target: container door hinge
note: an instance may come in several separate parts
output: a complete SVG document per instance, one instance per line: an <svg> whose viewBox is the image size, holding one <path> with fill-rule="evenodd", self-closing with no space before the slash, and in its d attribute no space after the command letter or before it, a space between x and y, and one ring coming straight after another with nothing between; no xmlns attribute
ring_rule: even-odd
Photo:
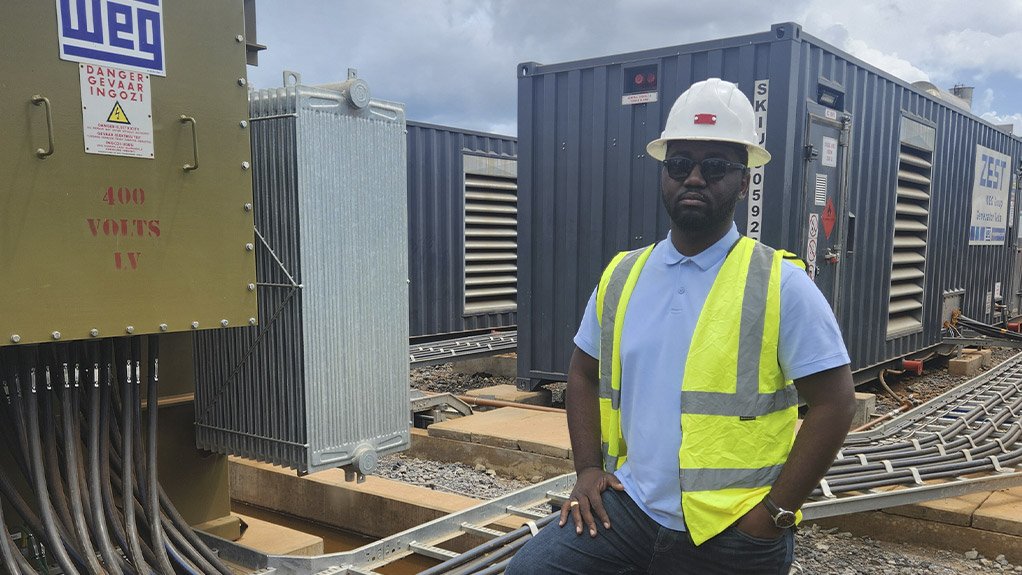
<svg viewBox="0 0 1022 575"><path fill-rule="evenodd" d="M819 152L816 147L811 144L804 147L804 160L807 162L812 162L816 160L819 156Z"/></svg>

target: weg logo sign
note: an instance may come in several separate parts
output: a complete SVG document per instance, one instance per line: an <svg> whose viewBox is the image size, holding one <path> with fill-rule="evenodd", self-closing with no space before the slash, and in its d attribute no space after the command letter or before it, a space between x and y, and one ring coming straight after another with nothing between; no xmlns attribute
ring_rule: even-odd
<svg viewBox="0 0 1022 575"><path fill-rule="evenodd" d="M162 0L56 0L58 23L58 33L61 59L70 61L106 65L122 69L139 71L161 76L166 76L162 12Z"/></svg>

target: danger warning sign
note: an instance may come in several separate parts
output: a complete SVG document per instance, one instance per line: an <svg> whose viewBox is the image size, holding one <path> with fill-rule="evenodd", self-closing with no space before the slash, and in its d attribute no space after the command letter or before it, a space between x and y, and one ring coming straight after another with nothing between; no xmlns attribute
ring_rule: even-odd
<svg viewBox="0 0 1022 575"><path fill-rule="evenodd" d="M149 74L93 64L80 64L80 79L85 153L146 158L154 158L152 112Z"/></svg>
<svg viewBox="0 0 1022 575"><path fill-rule="evenodd" d="M106 121L113 123L128 124L132 123L128 119L123 110L123 109L118 101L114 106Z"/></svg>

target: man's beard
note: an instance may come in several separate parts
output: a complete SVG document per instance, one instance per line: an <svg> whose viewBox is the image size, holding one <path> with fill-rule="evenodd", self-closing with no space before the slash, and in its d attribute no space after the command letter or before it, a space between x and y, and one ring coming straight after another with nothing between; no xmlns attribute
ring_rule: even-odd
<svg viewBox="0 0 1022 575"><path fill-rule="evenodd" d="M718 228L733 218L739 194L735 193L723 204L715 205L706 199L703 206L699 207L684 206L677 200L673 206L665 205L669 216L677 229L684 232L701 232ZM707 193L699 192L703 199L707 198Z"/></svg>

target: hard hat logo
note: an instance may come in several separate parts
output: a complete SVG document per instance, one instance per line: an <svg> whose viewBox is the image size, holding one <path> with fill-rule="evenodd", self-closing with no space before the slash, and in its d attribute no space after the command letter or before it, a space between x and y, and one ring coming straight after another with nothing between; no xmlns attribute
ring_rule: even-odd
<svg viewBox="0 0 1022 575"><path fill-rule="evenodd" d="M665 159L668 143L672 141L713 141L734 143L745 147L748 153L748 167L764 166L770 159L770 154L761 144L755 128L755 113L751 103L735 84L714 77L694 84L677 98L670 111L660 138L649 143L646 148L650 156L661 161Z"/></svg>

